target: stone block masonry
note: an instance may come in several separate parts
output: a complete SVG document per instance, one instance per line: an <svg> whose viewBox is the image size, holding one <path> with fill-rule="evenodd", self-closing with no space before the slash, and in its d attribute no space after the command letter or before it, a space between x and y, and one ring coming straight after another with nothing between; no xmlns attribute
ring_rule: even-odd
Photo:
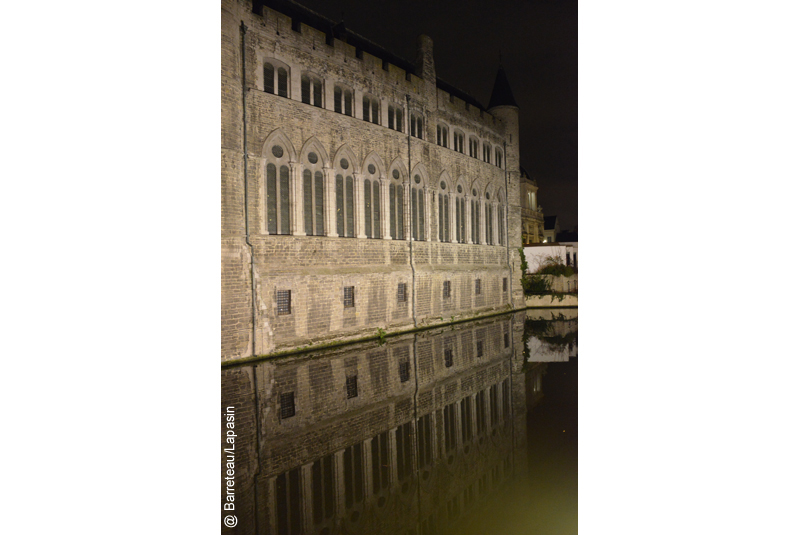
<svg viewBox="0 0 800 535"><path fill-rule="evenodd" d="M520 246L518 108L504 105L487 110L468 95L448 92L436 77L432 41L422 35L418 40L418 56L413 64L369 44L367 53L355 34L333 36L325 21L294 4L292 15L242 0L222 0L221 168L222 220L222 361L228 361L306 346L376 335L377 329L397 331L524 307L516 248ZM470 155L471 142L477 143L478 151Z"/></svg>

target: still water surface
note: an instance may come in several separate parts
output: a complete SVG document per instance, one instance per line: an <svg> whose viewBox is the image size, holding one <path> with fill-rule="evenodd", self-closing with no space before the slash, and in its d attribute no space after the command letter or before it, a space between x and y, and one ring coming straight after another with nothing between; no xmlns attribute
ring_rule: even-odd
<svg viewBox="0 0 800 535"><path fill-rule="evenodd" d="M543 311L531 310L387 339L383 344L371 342L222 370L223 411L232 406L236 413L236 527L224 532L247 534L560 534L577 533L577 430L577 310Z"/></svg>

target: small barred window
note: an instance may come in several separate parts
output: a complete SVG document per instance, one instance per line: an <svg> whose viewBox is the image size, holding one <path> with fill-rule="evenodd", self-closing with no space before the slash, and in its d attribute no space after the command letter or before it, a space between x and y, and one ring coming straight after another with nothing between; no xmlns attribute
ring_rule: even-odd
<svg viewBox="0 0 800 535"><path fill-rule="evenodd" d="M399 363L399 374L401 383L409 381L410 376L410 363L408 360L404 360Z"/></svg>
<svg viewBox="0 0 800 535"><path fill-rule="evenodd" d="M282 393L280 396L280 418L283 419L289 418L295 415L295 405L294 392L290 392L288 393Z"/></svg>
<svg viewBox="0 0 800 535"><path fill-rule="evenodd" d="M407 288L406 283L400 283L398 284L397 293L397 301L400 302L406 302L407 300Z"/></svg>
<svg viewBox="0 0 800 535"><path fill-rule="evenodd" d="M452 349L445 349L444 353L445 365L448 368L453 366L453 353Z"/></svg>
<svg viewBox="0 0 800 535"><path fill-rule="evenodd" d="M476 350L476 357L480 359L483 355L483 343L482 339L477 341Z"/></svg>
<svg viewBox="0 0 800 535"><path fill-rule="evenodd" d="M481 293L481 279L477 279L475 282L475 295L480 295Z"/></svg>
<svg viewBox="0 0 800 535"><path fill-rule="evenodd" d="M346 376L346 380L347 398L350 399L358 396L358 390L357 375L350 376Z"/></svg>
<svg viewBox="0 0 800 535"><path fill-rule="evenodd" d="M449 281L444 281L443 288L443 298L445 299L450 298L451 294L451 282Z"/></svg>
<svg viewBox="0 0 800 535"><path fill-rule="evenodd" d="M344 288L344 306L349 308L350 307L354 307L354 286L349 286Z"/></svg>
<svg viewBox="0 0 800 535"><path fill-rule="evenodd" d="M278 315L287 315L291 314L291 290L277 290L277 311Z"/></svg>

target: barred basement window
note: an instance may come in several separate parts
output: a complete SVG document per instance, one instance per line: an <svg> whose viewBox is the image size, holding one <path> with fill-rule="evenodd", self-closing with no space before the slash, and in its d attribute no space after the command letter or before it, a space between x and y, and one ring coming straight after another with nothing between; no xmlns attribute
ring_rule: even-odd
<svg viewBox="0 0 800 535"><path fill-rule="evenodd" d="M475 282L475 295L480 295L481 293L481 279L476 279Z"/></svg>
<svg viewBox="0 0 800 535"><path fill-rule="evenodd" d="M349 308L354 306L354 286L344 287L344 307Z"/></svg>
<svg viewBox="0 0 800 535"><path fill-rule="evenodd" d="M406 302L407 300L407 295L406 290L407 288L406 283L398 283L397 294L397 300L399 303L402 302Z"/></svg>
<svg viewBox="0 0 800 535"><path fill-rule="evenodd" d="M446 299L451 297L451 281L444 281L443 286L443 298Z"/></svg>
<svg viewBox="0 0 800 535"><path fill-rule="evenodd" d="M507 332L503 334L504 344L504 348L508 348L509 346L509 335Z"/></svg>
<svg viewBox="0 0 800 535"><path fill-rule="evenodd" d="M445 348L444 353L445 366L449 368L453 366L453 353L452 349L446 349Z"/></svg>
<svg viewBox="0 0 800 535"><path fill-rule="evenodd" d="M410 363L407 359L399 362L399 374L401 383L409 381L410 376Z"/></svg>
<svg viewBox="0 0 800 535"><path fill-rule="evenodd" d="M288 393L282 393L280 396L280 418L283 419L289 418L295 415L295 407L294 392L290 392Z"/></svg>
<svg viewBox="0 0 800 535"><path fill-rule="evenodd" d="M503 278L502 283L502 290L503 292L507 292L507 283L508 279L507 278Z"/></svg>
<svg viewBox="0 0 800 535"><path fill-rule="evenodd" d="M277 290L277 311L278 315L291 315L291 290Z"/></svg>
<svg viewBox="0 0 800 535"><path fill-rule="evenodd" d="M347 397L348 399L353 398L358 396L358 392L357 375L346 376L346 383Z"/></svg>
<svg viewBox="0 0 800 535"><path fill-rule="evenodd" d="M483 342L482 340L478 340L476 346L476 357L480 359L483 355Z"/></svg>

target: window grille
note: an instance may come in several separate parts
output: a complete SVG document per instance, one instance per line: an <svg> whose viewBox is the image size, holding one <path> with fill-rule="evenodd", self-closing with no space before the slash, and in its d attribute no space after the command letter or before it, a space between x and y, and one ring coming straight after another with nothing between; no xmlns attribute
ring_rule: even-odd
<svg viewBox="0 0 800 535"><path fill-rule="evenodd" d="M446 298L450 298L451 294L451 282L449 281L444 281L443 288L443 298L448 299Z"/></svg>
<svg viewBox="0 0 800 535"><path fill-rule="evenodd" d="M277 293L277 297L278 315L287 315L291 314L291 290L278 290Z"/></svg>
<svg viewBox="0 0 800 535"><path fill-rule="evenodd" d="M481 279L477 279L475 282L475 293L476 295L480 295L481 293Z"/></svg>
<svg viewBox="0 0 800 535"><path fill-rule="evenodd" d="M349 286L344 288L344 307L354 307L354 286Z"/></svg>
<svg viewBox="0 0 800 535"><path fill-rule="evenodd" d="M401 383L409 381L410 376L410 363L407 359L399 362L399 374Z"/></svg>
<svg viewBox="0 0 800 535"><path fill-rule="evenodd" d="M452 349L445 349L444 354L445 366L449 368L453 366L453 353Z"/></svg>
<svg viewBox="0 0 800 535"><path fill-rule="evenodd" d="M358 396L358 392L357 375L353 375L351 376L347 376L346 381L347 397L348 399L353 398Z"/></svg>
<svg viewBox="0 0 800 535"><path fill-rule="evenodd" d="M397 301L400 302L406 302L407 300L406 287L406 283L400 283L398 284L397 293Z"/></svg>
<svg viewBox="0 0 800 535"><path fill-rule="evenodd" d="M289 418L295 415L295 407L294 392L290 392L288 393L282 393L280 396L280 418L283 419Z"/></svg>
<svg viewBox="0 0 800 535"><path fill-rule="evenodd" d="M480 359L483 355L483 341L478 339L477 343L476 352L476 357Z"/></svg>

